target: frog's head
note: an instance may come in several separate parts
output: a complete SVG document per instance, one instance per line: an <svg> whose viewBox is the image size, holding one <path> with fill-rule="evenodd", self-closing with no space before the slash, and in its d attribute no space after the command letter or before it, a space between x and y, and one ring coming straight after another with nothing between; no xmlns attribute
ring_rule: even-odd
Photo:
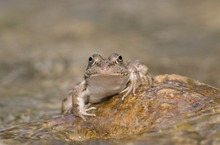
<svg viewBox="0 0 220 145"><path fill-rule="evenodd" d="M85 73L85 77L87 78L92 76L105 75L110 75L124 76L128 75L128 70L123 61L123 60L122 56L116 53L114 53L107 58L103 58L101 55L97 54L93 54L93 55L89 57L88 62L88 66Z"/></svg>

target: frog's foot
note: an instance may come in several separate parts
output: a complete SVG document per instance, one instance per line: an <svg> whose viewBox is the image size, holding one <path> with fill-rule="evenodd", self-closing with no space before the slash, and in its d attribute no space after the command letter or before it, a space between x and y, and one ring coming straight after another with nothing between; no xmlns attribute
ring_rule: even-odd
<svg viewBox="0 0 220 145"><path fill-rule="evenodd" d="M130 79L129 77L130 82L127 87L126 89L125 87L125 89L121 91L121 93L123 92L127 92L123 95L122 100L123 100L128 96L131 91L135 97L136 94L137 93L135 93L137 89L140 85L141 84L141 80L140 75L138 71L134 71L135 69L136 68L132 68L130 71Z"/></svg>
<svg viewBox="0 0 220 145"><path fill-rule="evenodd" d="M79 111L81 115L80 114L81 119L83 115L86 116L96 116L96 114L87 113L87 111L95 109L96 108L91 108L93 107L86 109L85 110L81 110ZM83 119L84 120L85 120L84 116Z"/></svg>
<svg viewBox="0 0 220 145"><path fill-rule="evenodd" d="M97 109L95 107L91 107L86 109L85 108L81 109L80 108L76 115L83 119L85 122L86 120L85 116L95 116L97 115L93 114L86 112L90 110Z"/></svg>
<svg viewBox="0 0 220 145"><path fill-rule="evenodd" d="M122 100L126 99L124 98L127 97L129 94L130 93L132 92L135 97L136 95L136 91L137 87L135 86L130 85L130 87L129 85L126 89L121 92L122 93L127 92L123 95Z"/></svg>
<svg viewBox="0 0 220 145"><path fill-rule="evenodd" d="M86 112L92 110L96 109L96 107L90 107L88 108L84 106L79 106L79 112L78 113L81 118L85 121L86 121L86 120L84 116L97 116L94 114Z"/></svg>

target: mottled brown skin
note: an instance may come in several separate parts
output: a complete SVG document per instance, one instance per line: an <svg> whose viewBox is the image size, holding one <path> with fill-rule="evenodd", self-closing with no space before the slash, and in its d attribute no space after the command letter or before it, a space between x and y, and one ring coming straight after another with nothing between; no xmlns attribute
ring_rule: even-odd
<svg viewBox="0 0 220 145"><path fill-rule="evenodd" d="M81 118L86 122L86 116L96 116L95 113L89 113L88 111L96 109L95 107L88 107L92 104L96 103L100 103L109 98L117 94L124 93L122 100L131 93L135 94L138 87L143 83L148 82L148 87L152 87L152 79L148 73L148 67L139 60L134 60L128 63L124 63L122 56L116 53L112 53L108 58L104 58L98 54L93 54L88 60L88 66L86 70L84 75L84 79L70 91L68 95L62 102L61 111L63 115L72 114Z"/></svg>
<svg viewBox="0 0 220 145"><path fill-rule="evenodd" d="M162 75L154 77L154 85L151 89L146 85L139 86L135 96L131 94L122 101L121 99L122 95L117 95L105 102L95 105L94 106L98 109L95 111L97 116L88 118L86 122L79 118L75 117L72 115L68 115L64 117L59 117L47 121L43 124L47 128L53 128L58 134L62 134L62 139L67 138L71 140L84 140L94 138L120 138L142 133L155 129L161 129L168 126L182 121L191 115L195 115L201 113L206 113L211 111L215 111L213 107L217 105L220 101L220 90L211 86L205 84L188 78L183 76L172 74L174 75Z"/></svg>

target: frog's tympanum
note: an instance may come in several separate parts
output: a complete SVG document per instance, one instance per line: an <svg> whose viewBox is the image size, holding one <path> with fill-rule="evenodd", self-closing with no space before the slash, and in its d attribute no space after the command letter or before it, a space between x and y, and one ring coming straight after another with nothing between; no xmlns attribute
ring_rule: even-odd
<svg viewBox="0 0 220 145"><path fill-rule="evenodd" d="M73 113L75 115L80 117L84 120L86 120L84 116L97 116L94 114L88 113L89 110L97 109L94 107L89 107L90 104L99 103L107 99L116 94L124 93L122 97L122 100L132 92L134 96L138 87L144 83L142 82L148 82L148 87L152 86L152 79L148 73L148 67L139 60L134 60L125 65L122 56L116 53L114 53L107 58L103 58L100 54L93 54L88 60L88 66L84 76L84 80L77 85L70 91L68 96L63 100L61 109L63 114L69 114Z"/></svg>

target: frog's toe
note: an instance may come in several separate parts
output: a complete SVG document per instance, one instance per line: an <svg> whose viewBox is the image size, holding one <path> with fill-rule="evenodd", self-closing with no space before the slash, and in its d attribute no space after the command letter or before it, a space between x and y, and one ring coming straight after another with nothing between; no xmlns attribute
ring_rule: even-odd
<svg viewBox="0 0 220 145"><path fill-rule="evenodd" d="M85 111L88 111L96 109L96 107L92 107L85 109Z"/></svg>
<svg viewBox="0 0 220 145"><path fill-rule="evenodd" d="M81 114L78 116L81 118L85 121L86 121L86 118Z"/></svg>
<svg viewBox="0 0 220 145"><path fill-rule="evenodd" d="M96 116L96 114L91 114L86 112L82 112L82 115L89 116Z"/></svg>
<svg viewBox="0 0 220 145"><path fill-rule="evenodd" d="M129 89L129 87L126 87L125 89L120 92L121 93L127 92Z"/></svg>
<svg viewBox="0 0 220 145"><path fill-rule="evenodd" d="M122 101L128 96L128 94L127 92L124 96L123 94Z"/></svg>

